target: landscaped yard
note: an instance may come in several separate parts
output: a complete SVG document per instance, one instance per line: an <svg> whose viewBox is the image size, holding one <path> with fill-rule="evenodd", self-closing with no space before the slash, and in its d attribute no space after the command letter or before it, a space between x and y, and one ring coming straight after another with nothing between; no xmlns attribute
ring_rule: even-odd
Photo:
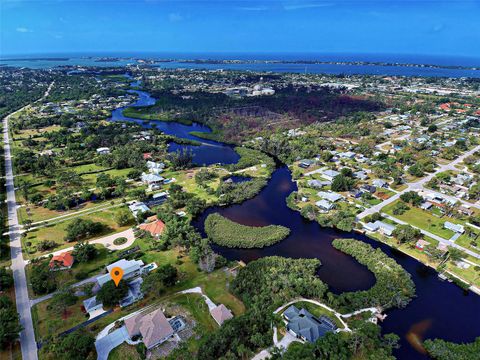
<svg viewBox="0 0 480 360"><path fill-rule="evenodd" d="M67 233L67 228L69 227L73 220L68 220L36 229L30 230L27 234L26 238L22 239L24 248L27 242L31 242L29 257L31 258L43 254L37 250L36 245L44 240L54 240L59 245L55 248L47 251L43 253L48 253L59 250L63 248L67 248L75 245L75 242L68 243L64 239ZM98 238L114 232L119 232L128 229L130 226L118 226L114 219L115 215L119 208L113 208L77 217L83 219L87 219L104 224L105 228L101 234L96 234L94 238Z"/></svg>
<svg viewBox="0 0 480 360"><path fill-rule="evenodd" d="M429 212L409 205L410 209L406 211L401 215L396 215L392 213L396 203L402 200L398 200L382 208L382 211L394 217L427 231L449 240L455 233L452 231L444 228L444 224L447 220L453 223L462 224L462 221L444 216L445 217L440 218L433 215Z"/></svg>
<svg viewBox="0 0 480 360"><path fill-rule="evenodd" d="M125 343L124 343L119 346L113 349L110 353L108 357L108 360L141 360L141 358L137 351L135 346L129 345Z"/></svg>
<svg viewBox="0 0 480 360"><path fill-rule="evenodd" d="M39 303L32 308L32 314L34 327L37 341L44 339L50 336L59 334L89 319L82 310L82 301L84 298L77 300L77 303L69 307L63 312L59 312L53 309L49 309L50 300Z"/></svg>

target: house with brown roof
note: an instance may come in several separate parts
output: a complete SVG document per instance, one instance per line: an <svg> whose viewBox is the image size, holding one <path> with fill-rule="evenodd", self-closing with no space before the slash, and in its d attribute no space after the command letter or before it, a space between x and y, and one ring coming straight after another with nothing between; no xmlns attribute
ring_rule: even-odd
<svg viewBox="0 0 480 360"><path fill-rule="evenodd" d="M140 313L132 317L125 319L125 326L130 337L141 336L144 343L148 350L164 342L173 335L175 332L170 323L160 308L147 314Z"/></svg>
<svg viewBox="0 0 480 360"><path fill-rule="evenodd" d="M146 223L139 225L139 228L150 233L151 235L155 237L159 237L163 232L165 227L165 224L155 216L153 216L148 218Z"/></svg>
<svg viewBox="0 0 480 360"><path fill-rule="evenodd" d="M210 310L210 313L219 326L221 326L225 321L230 319L233 318L233 314L231 312L225 305L221 304Z"/></svg>
<svg viewBox="0 0 480 360"><path fill-rule="evenodd" d="M59 254L52 257L49 263L50 270L52 271L70 269L73 265L74 261L74 257L72 256L71 252L66 252Z"/></svg>

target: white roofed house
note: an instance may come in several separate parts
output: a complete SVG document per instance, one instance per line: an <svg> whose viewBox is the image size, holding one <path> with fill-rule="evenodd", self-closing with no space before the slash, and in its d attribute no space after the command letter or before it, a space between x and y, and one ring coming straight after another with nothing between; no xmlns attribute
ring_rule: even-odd
<svg viewBox="0 0 480 360"><path fill-rule="evenodd" d="M387 236L392 236L394 229L395 231L395 226L378 220L374 222L371 222L367 223L364 225L364 229L370 232L374 232L378 231L382 233Z"/></svg>
<svg viewBox="0 0 480 360"><path fill-rule="evenodd" d="M102 148L97 148L96 150L97 154L101 155L105 155L110 153L110 149L107 147L100 147Z"/></svg>
<svg viewBox="0 0 480 360"><path fill-rule="evenodd" d="M451 230L459 234L463 234L465 231L465 229L463 225L457 224L452 223L448 221L447 220L444 224L444 228Z"/></svg>
<svg viewBox="0 0 480 360"><path fill-rule="evenodd" d="M156 174L151 174L143 173L141 177L142 182L145 184L150 186L151 185L162 184L165 179L161 176Z"/></svg>
<svg viewBox="0 0 480 360"><path fill-rule="evenodd" d="M328 180L333 181L334 178L340 174L340 173L334 170L326 170L322 172L322 176Z"/></svg>
<svg viewBox="0 0 480 360"><path fill-rule="evenodd" d="M319 207L321 210L328 211L332 210L335 206L335 204L327 200L323 199L321 200L320 200L315 203L317 207Z"/></svg>
<svg viewBox="0 0 480 360"><path fill-rule="evenodd" d="M165 164L160 162L161 163L151 161L147 161L146 165L150 172L150 173L155 174L157 175L161 173L165 167Z"/></svg>
<svg viewBox="0 0 480 360"><path fill-rule="evenodd" d="M376 179L372 181L372 185L376 187L377 188L388 188L388 183L384 180L380 179Z"/></svg>
<svg viewBox="0 0 480 360"><path fill-rule="evenodd" d="M150 209L147 205L142 202L138 202L136 201L129 205L129 208L132 213L136 218L138 214L143 213L150 211Z"/></svg>
<svg viewBox="0 0 480 360"><path fill-rule="evenodd" d="M329 192L321 191L316 194L321 198L327 200L333 203L334 203L340 200L344 199L344 196L338 193L334 192Z"/></svg>

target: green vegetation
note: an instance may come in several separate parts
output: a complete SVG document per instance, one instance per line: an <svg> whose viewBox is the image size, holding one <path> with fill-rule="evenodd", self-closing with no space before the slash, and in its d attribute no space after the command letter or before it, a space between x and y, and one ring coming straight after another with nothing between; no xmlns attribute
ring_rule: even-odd
<svg viewBox="0 0 480 360"><path fill-rule="evenodd" d="M448 217L439 218L424 210L414 207L409 207L409 209L400 214L395 214L394 210L400 200L398 200L384 207L382 211L412 225L442 237L446 239L450 239L454 235L453 231L444 228L445 221L449 221L455 223L460 223L458 220Z"/></svg>
<svg viewBox="0 0 480 360"><path fill-rule="evenodd" d="M380 307L385 310L394 307L402 308L406 306L415 295L415 286L409 273L379 249L374 249L369 245L360 241L349 239L335 239L331 244L337 249L352 256L359 262L375 274L376 282L374 286L368 290L352 292L346 292L339 295L333 300L332 305L336 308L340 309L344 312L354 311L368 306L373 307Z"/></svg>
<svg viewBox="0 0 480 360"><path fill-rule="evenodd" d="M78 330L63 337L55 338L44 346L41 351L41 352L46 360L64 359L79 360L92 360L96 358L95 343L95 338L91 334L84 330Z"/></svg>
<svg viewBox="0 0 480 360"><path fill-rule="evenodd" d="M272 340L270 324L273 318L273 310L278 306L297 296L321 298L326 290L326 286L315 275L317 268L320 264L318 260L313 260L300 259L296 260L279 257L267 257L249 263L246 267L239 272L232 285L233 292L242 298L248 309L244 315L238 316L227 322L216 332L207 336L200 346L197 359L215 360L225 355L234 358L253 355L258 348L264 348L270 344Z"/></svg>
<svg viewBox="0 0 480 360"><path fill-rule="evenodd" d="M0 295L0 350L6 349L12 345L18 339L19 333L22 328L20 324L20 320L14 304L7 295Z"/></svg>
<svg viewBox="0 0 480 360"><path fill-rule="evenodd" d="M226 166L227 169L231 171L235 171L247 168L253 166L261 164L265 164L270 170L273 170L275 166L275 162L272 158L261 151L245 147L236 147L235 150L240 156L239 161L235 164L231 164Z"/></svg>
<svg viewBox="0 0 480 360"><path fill-rule="evenodd" d="M261 227L248 226L236 223L217 213L208 215L205 221L205 231L210 240L222 246L242 248L259 248L271 245L282 240L288 236L290 232L288 228L277 225L272 225Z"/></svg>
<svg viewBox="0 0 480 360"><path fill-rule="evenodd" d="M423 344L428 353L433 359L442 360L449 360L453 359L458 360L469 360L477 358L480 353L480 337L477 337L474 342L465 344L458 344L441 340L443 339L426 340Z"/></svg>
<svg viewBox="0 0 480 360"><path fill-rule="evenodd" d="M128 292L128 286L126 281L122 279L118 284L118 286L111 280L104 284L101 288L96 295L98 301L102 302L105 307L112 307L119 304L120 300L126 296Z"/></svg>
<svg viewBox="0 0 480 360"><path fill-rule="evenodd" d="M341 335L337 334L329 333L319 339L314 343L298 344L300 343L292 343L284 353L277 352L272 356L272 360L296 360L300 359L304 360L327 359L343 360L358 359L371 359L394 360L395 358L392 354L392 350L398 347L398 336L394 334L390 334L382 335L380 327L371 323L360 322L356 321L352 327L354 327L354 333L345 333Z"/></svg>

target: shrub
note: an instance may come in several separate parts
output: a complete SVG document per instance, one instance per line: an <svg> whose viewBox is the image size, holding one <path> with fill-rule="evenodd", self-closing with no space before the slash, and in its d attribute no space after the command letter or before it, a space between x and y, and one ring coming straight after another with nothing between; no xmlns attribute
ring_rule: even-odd
<svg viewBox="0 0 480 360"><path fill-rule="evenodd" d="M122 245L124 244L129 240L125 237L120 237L118 238L113 241L114 245Z"/></svg>

